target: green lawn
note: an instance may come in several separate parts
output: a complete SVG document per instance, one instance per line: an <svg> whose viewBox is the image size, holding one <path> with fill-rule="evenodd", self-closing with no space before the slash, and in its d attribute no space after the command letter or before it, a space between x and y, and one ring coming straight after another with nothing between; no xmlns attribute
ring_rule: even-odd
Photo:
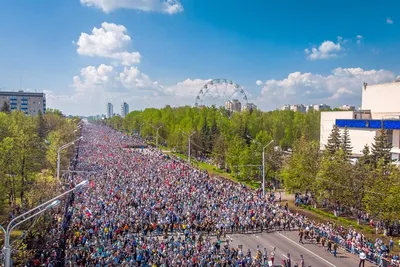
<svg viewBox="0 0 400 267"><path fill-rule="evenodd" d="M246 179L242 179L235 176L230 173L228 173L216 168L215 166L207 163L201 162L195 162L199 164L194 164L194 166L198 165L199 169L203 170L207 170L207 171L210 175L215 176L222 177L233 181L236 182L242 183L249 187L253 189L257 189L260 188L260 182L254 180ZM175 152L168 151L164 151L164 153L168 154L172 154L180 158L187 160L188 158L186 155Z"/></svg>

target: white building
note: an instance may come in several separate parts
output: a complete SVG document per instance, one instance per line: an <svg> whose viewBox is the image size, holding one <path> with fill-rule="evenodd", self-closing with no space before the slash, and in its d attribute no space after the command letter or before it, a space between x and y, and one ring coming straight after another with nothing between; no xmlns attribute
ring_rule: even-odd
<svg viewBox="0 0 400 267"><path fill-rule="evenodd" d="M239 112L241 111L241 102L239 100L235 99L231 100L230 100L225 103L225 108L230 111Z"/></svg>
<svg viewBox="0 0 400 267"><path fill-rule="evenodd" d="M391 151L393 159L399 160L400 150L400 106L399 102L400 96L400 82L393 82L384 84L370 85L364 84L362 88L362 105L360 110L354 111L343 111L321 112L320 137L320 147L322 151L324 149L334 124L336 125L343 131L344 127L348 128L353 150L354 157L362 155L362 150L366 144L371 147L374 141L374 137L379 134L379 130L383 128L388 131L389 139L393 147Z"/></svg>
<svg viewBox="0 0 400 267"><path fill-rule="evenodd" d="M340 110L344 110L348 111L355 110L355 106L348 105L344 105L339 107Z"/></svg>
<svg viewBox="0 0 400 267"><path fill-rule="evenodd" d="M106 115L108 119L112 118L114 114L113 111L113 105L111 103L107 103L106 108Z"/></svg>
<svg viewBox="0 0 400 267"><path fill-rule="evenodd" d="M330 109L330 106L325 104L316 104L318 105L314 105L314 109L315 111L319 111L323 110Z"/></svg>
<svg viewBox="0 0 400 267"><path fill-rule="evenodd" d="M129 106L126 102L122 102L124 103L121 105L121 117L124 118L125 118L126 115L129 114Z"/></svg>
<svg viewBox="0 0 400 267"><path fill-rule="evenodd" d="M296 105L292 105L290 106L290 110L291 110L295 112L302 112L302 113L306 112L306 107L302 104L297 105L296 103Z"/></svg>
<svg viewBox="0 0 400 267"><path fill-rule="evenodd" d="M283 105L281 108L282 111L286 110L290 110L290 105Z"/></svg>
<svg viewBox="0 0 400 267"><path fill-rule="evenodd" d="M257 108L258 107L254 104L252 103L248 103L242 106L242 111L247 111L256 110Z"/></svg>

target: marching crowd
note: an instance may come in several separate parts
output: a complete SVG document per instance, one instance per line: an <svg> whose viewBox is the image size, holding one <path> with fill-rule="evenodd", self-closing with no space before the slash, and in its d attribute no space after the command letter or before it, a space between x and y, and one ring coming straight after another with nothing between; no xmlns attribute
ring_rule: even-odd
<svg viewBox="0 0 400 267"><path fill-rule="evenodd" d="M274 255L259 251L253 256L239 248L229 247L229 241L224 238L227 233L299 229L299 236L320 242L321 237L346 247L353 253L364 250L371 260L379 261L389 252L380 240L372 242L353 230L348 231L328 224L317 224L298 214L291 214L287 207L278 205L273 194L264 200L261 191L253 191L239 184L211 177L205 172L192 167L180 159L168 156L153 148L137 148L144 145L138 140L104 126L92 125L85 125L82 130L83 137L76 166L77 170L96 172L86 189L77 191L69 215L69 226L65 238L65 266L72 266L269 266L274 260ZM83 173L74 177L76 184L86 177ZM48 263L47 266L52 266L49 259L43 258L38 264ZM298 266L305 266L302 258Z"/></svg>

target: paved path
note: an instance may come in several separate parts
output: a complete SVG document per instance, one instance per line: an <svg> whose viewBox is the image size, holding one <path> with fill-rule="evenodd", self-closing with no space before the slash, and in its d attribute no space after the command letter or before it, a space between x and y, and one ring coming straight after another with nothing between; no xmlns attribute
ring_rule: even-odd
<svg viewBox="0 0 400 267"><path fill-rule="evenodd" d="M327 252L322 246L309 243L301 244L298 241L297 231L293 231L289 232L283 232L252 234L242 234L228 235L227 237L232 240L231 245L236 248L242 244L244 253L250 248L253 258L256 254L257 246L259 246L261 252L266 248L269 254L276 247L275 265L279 265L282 261L287 259L286 254L290 253L293 265L296 262L300 262L300 255L303 255L306 265L306 266L317 267L357 267L359 262L357 256L351 254L339 249L336 259L332 254ZM374 266L366 262L365 266L369 267Z"/></svg>

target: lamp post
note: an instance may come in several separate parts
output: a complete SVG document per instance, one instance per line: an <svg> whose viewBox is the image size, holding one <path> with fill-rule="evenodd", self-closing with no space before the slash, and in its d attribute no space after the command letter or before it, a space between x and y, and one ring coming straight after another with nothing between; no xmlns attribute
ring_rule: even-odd
<svg viewBox="0 0 400 267"><path fill-rule="evenodd" d="M142 122L144 123L139 124L139 133L141 139L142 137L142 126L146 123Z"/></svg>
<svg viewBox="0 0 400 267"><path fill-rule="evenodd" d="M262 180L263 197L265 200L265 150L268 146L274 142L274 140L271 140L268 144L263 147L262 156L262 162L263 160L262 164L263 168L262 173L263 182Z"/></svg>
<svg viewBox="0 0 400 267"><path fill-rule="evenodd" d="M72 145L77 141L81 140L84 137L81 137L77 139L60 147L59 146L57 157L57 177L59 180L60 170L60 154L61 150L66 149L68 147Z"/></svg>
<svg viewBox="0 0 400 267"><path fill-rule="evenodd" d="M182 133L183 133L188 136L188 162L190 165L191 161L191 137L197 132L195 131L194 131L190 134L188 134L182 131Z"/></svg>
<svg viewBox="0 0 400 267"><path fill-rule="evenodd" d="M159 133L159 129L163 127L162 126L156 127L154 125L150 124L152 128L153 127L155 130L156 128L156 148L158 148L158 138L159 134L157 133Z"/></svg>
<svg viewBox="0 0 400 267"><path fill-rule="evenodd" d="M265 200L265 149L275 141L273 140L271 140L268 144L263 147L262 152L262 187L263 197ZM252 136L247 135L247 137L260 144L262 144L256 140L252 138L250 137Z"/></svg>
<svg viewBox="0 0 400 267"><path fill-rule="evenodd" d="M60 201L59 199L65 195L87 184L89 180L85 180L80 183L73 188L69 190L34 208L16 217L12 220L10 222L6 228L0 227L0 228L4 233L5 236L4 241L4 267L11 267L11 254L10 237L11 233L14 229L16 227L24 222L37 216L41 214L49 209L59 205Z"/></svg>

